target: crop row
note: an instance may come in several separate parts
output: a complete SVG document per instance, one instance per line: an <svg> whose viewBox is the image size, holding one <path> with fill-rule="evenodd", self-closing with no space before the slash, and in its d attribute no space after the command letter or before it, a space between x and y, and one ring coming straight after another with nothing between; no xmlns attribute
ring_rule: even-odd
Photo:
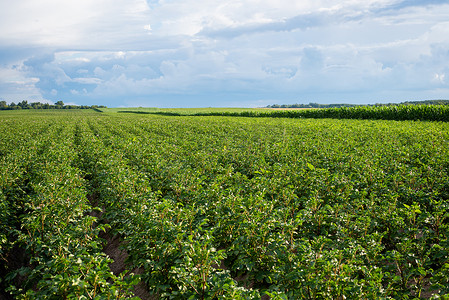
<svg viewBox="0 0 449 300"><path fill-rule="evenodd" d="M318 109L282 110L258 110L236 111L218 110L207 112L189 112L191 111L180 112L168 110L164 111L125 111L118 111L120 112L142 114L155 114L171 116L191 115L194 116L226 116L249 117L264 117L287 118L322 118L345 119L361 119L384 120L401 120L442 121L446 122L449 121L449 105L393 105L391 106L365 106L345 107Z"/></svg>
<svg viewBox="0 0 449 300"><path fill-rule="evenodd" d="M449 129L445 123L347 120L305 120L258 118L195 117L176 118L153 115L118 115L58 113L47 133L41 134L36 153L26 165L27 189L19 198L27 203L17 235L24 245L43 244L54 252L57 245L70 244L67 239L82 246L67 249L63 257L73 257L66 264L70 280L83 279L82 290L66 285L73 295L89 297L93 284L73 268L93 268L104 284L96 290L99 297L107 298L114 289L123 296L130 295L134 279L141 278L149 293L159 298L176 299L259 299L266 294L273 299L291 299L430 298L449 294L448 241L448 217ZM113 274L108 267L109 260L103 253L99 231L110 226L109 234L118 236L127 255L127 267L140 273L139 277ZM35 284L26 292L33 296L40 295L52 285L38 274L57 272L48 266L48 251L31 251L27 250L33 261L26 270ZM48 225L30 237L25 234L49 217ZM91 216L93 205L103 212L98 219ZM9 193L6 203L14 202ZM34 117L23 118L30 123ZM58 231L64 232L60 241ZM53 295L61 295L62 288ZM38 266L34 257L40 257Z"/></svg>
<svg viewBox="0 0 449 300"><path fill-rule="evenodd" d="M12 150L2 161L3 175L2 185L1 244L1 268L6 276L2 277L2 292L21 299L58 299L119 298L131 295L130 289L133 283L113 274L108 265L111 261L102 251L103 247L99 232L106 229L104 225L96 224L96 218L91 215L93 209L87 196L88 191L80 169L76 166L78 162L77 146L74 142L74 130L76 122L73 118L65 122L61 117L54 119L46 119L44 123L24 122L20 130L31 132L29 141L22 141L22 147ZM50 125L51 129L47 131L43 130Z"/></svg>
<svg viewBox="0 0 449 300"><path fill-rule="evenodd" d="M202 224L179 229L183 232L207 228L214 241L214 249L223 249L225 257L219 265L230 271L232 278L247 281L240 285L253 288L259 292L283 295L293 298L329 298L343 295L354 298L364 295L368 297L420 295L422 291L445 287L445 268L444 259L447 255L447 151L447 135L408 123L396 123L302 122L299 127L295 122L264 122L241 120L235 122L205 117L196 121L163 119L162 128L158 118L140 122L143 133L137 132L135 123L123 123L119 126L106 125L102 135L106 143L125 156L127 163L149 178L154 178L152 189L160 192L161 198L169 203L172 217L180 218L175 206L182 205L183 212L194 209L192 221L184 219L183 224ZM128 252L139 251L141 260L146 258L141 248L155 249L141 241ZM161 285L176 290L165 273ZM158 140L157 144L148 145L148 140ZM138 236L150 231L151 227L142 231ZM170 270L179 270L172 262ZM393 129L391 125L400 125L400 129ZM210 235L199 232L198 236Z"/></svg>

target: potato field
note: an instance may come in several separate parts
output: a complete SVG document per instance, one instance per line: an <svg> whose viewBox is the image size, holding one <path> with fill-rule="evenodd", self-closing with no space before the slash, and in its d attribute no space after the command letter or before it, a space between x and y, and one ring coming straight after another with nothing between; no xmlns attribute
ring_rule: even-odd
<svg viewBox="0 0 449 300"><path fill-rule="evenodd" d="M193 116L104 112L88 110L0 111L0 299L119 299L132 297L148 299L449 299L449 122L413 121L222 116Z"/></svg>

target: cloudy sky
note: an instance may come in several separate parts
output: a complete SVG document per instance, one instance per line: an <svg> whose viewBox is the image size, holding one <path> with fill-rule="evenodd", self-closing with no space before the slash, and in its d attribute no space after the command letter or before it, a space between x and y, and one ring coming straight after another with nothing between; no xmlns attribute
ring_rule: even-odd
<svg viewBox="0 0 449 300"><path fill-rule="evenodd" d="M19 102L23 100L73 103L83 105L95 104L108 106L185 107L231 106L254 107L277 103L374 103L432 99L449 99L449 1L433 0L211 0L200 1L196 0L0 0L0 100Z"/></svg>

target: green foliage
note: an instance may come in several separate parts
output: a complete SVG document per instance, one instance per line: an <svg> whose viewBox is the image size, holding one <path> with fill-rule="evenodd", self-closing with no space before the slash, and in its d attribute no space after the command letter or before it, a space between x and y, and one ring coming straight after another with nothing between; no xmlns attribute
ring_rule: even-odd
<svg viewBox="0 0 449 300"><path fill-rule="evenodd" d="M71 112L60 110L50 114L13 112L1 120L0 151L2 155L0 166L0 269L8 274L0 284L0 288L20 299L100 298L132 298L135 285L141 280L150 294L163 299L259 299L266 294L272 299L383 299L444 298L448 296L449 214L449 128L447 123L414 121L248 118L227 118L215 116L183 116L177 117L143 114L100 114L92 112ZM106 232L119 237L122 250L127 253L126 269L139 271L139 276L111 272L111 260L103 251L104 241L100 236ZM10 265L13 248L24 249L26 258L21 268ZM348 113L375 114L376 110L366 112L348 109Z"/></svg>
<svg viewBox="0 0 449 300"><path fill-rule="evenodd" d="M268 108L330 108L345 107L366 106L366 105L350 104L340 103L342 104L328 104L311 103L307 104L284 104L282 105L276 104L265 106ZM387 106L408 105L449 105L449 100L424 100L422 101L407 101L399 103L378 103L374 104L374 106ZM367 105L369 106L373 106L373 105Z"/></svg>
<svg viewBox="0 0 449 300"><path fill-rule="evenodd" d="M204 111L190 110L147 110L143 109L129 110L120 110L119 113L153 114L169 116L223 116L246 117L298 118L322 118L345 119L361 119L386 120L444 121L445 122L449 121L449 105L412 105L402 104L404 105L378 106L340 106L328 108L293 110L288 110L253 109L251 110L245 109L238 111L222 109L222 110L213 109Z"/></svg>
<svg viewBox="0 0 449 300"><path fill-rule="evenodd" d="M28 103L28 101L24 100L18 103L17 105L13 102L8 105L5 101L0 101L0 110L7 110L36 109L89 109L93 109L95 110L99 108L107 108L104 106L100 106L94 105L90 106L84 105L78 106L80 105L66 105L61 101L57 101L54 105L52 104L37 102Z"/></svg>
<svg viewBox="0 0 449 300"><path fill-rule="evenodd" d="M367 106L345 107L320 109L300 110L282 110L263 112L256 111L252 112L251 111L239 113L225 113L195 114L198 115L221 115L255 117L269 117L292 118L323 118L346 119L362 119L385 120L399 120L444 121L449 121L449 106L445 105L399 105L397 106Z"/></svg>

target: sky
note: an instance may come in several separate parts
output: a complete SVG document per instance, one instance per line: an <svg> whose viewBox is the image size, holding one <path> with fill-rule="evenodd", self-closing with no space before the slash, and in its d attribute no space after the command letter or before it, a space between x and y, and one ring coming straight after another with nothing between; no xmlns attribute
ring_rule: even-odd
<svg viewBox="0 0 449 300"><path fill-rule="evenodd" d="M300 0L95 0L0 0L0 100L17 103L21 101L54 103L60 100L67 104L88 105L105 105L109 107L261 107L272 104L315 103L343 103L366 104L435 99L449 99L449 0Z"/></svg>

